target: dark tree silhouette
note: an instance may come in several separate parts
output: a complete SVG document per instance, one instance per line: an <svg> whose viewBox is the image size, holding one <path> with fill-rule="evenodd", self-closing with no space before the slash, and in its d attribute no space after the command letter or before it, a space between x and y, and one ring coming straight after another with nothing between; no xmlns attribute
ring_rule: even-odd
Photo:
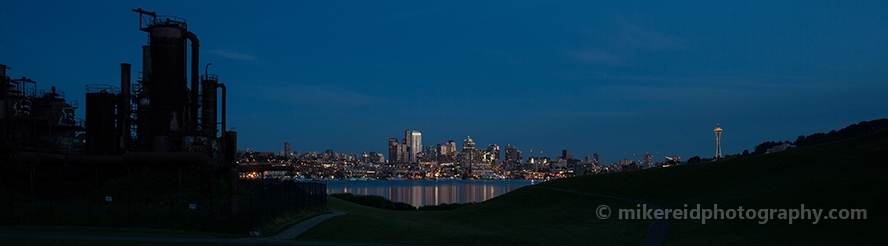
<svg viewBox="0 0 888 246"><path fill-rule="evenodd" d="M888 118L879 119L870 121L863 121L856 124L852 124L837 131L833 130L826 133L815 133L807 136L801 135L797 137L795 141L791 142L787 140L782 142L778 141L767 141L755 146L752 155L765 154L767 150L775 146L783 144L792 144L798 147L803 147L839 141L858 137L874 133L888 128ZM747 151L744 151L744 155L746 155Z"/></svg>
<svg viewBox="0 0 888 246"><path fill-rule="evenodd" d="M827 133L817 133L807 136L799 136L793 144L798 147L802 147L826 143L844 140L870 134L884 129L888 128L888 119L881 119L870 121L863 121L859 123L850 125L838 131L834 130Z"/></svg>

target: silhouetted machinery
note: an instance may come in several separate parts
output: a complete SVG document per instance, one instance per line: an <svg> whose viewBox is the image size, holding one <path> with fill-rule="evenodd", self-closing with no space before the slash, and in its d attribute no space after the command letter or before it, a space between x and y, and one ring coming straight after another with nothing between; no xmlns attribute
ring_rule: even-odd
<svg viewBox="0 0 888 246"><path fill-rule="evenodd" d="M199 75L199 42L197 36L188 30L184 19L160 15L140 9L133 9L140 17L140 30L148 33L149 43L143 47L142 71L136 84L131 83L131 65L123 62L120 67L121 75L120 86L92 84L86 86L86 121L73 117L79 103L65 101L63 92L52 88L49 92L37 90L36 82L28 78L12 79L6 75L7 66L0 64L0 81L4 88L0 95L0 152L3 162L15 164L63 164L91 166L129 166L133 165L156 166L196 166L207 183L212 181L213 172L227 174L234 164L236 148L236 132L226 130L226 91L224 83L219 83L218 76L210 74ZM188 64L187 42L191 45L190 68ZM221 120L217 108L221 101ZM189 87L187 69L191 69ZM220 123L223 131L220 136L218 127ZM222 98L217 96L221 88Z"/></svg>
<svg viewBox="0 0 888 246"><path fill-rule="evenodd" d="M59 153L82 153L82 146L75 139L75 134L83 129L83 120L74 118L74 112L77 107L77 101L69 102L65 101L65 93L52 87L48 92L37 89L36 81L25 77L18 79L13 79L6 75L8 68L5 64L0 64L0 84L3 88L0 94L0 146L5 160L17 160L20 156L18 151L35 151Z"/></svg>

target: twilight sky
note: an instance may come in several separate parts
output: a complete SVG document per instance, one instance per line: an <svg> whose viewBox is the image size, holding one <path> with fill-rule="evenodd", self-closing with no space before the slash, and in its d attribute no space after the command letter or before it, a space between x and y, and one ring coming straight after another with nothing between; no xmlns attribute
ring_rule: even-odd
<svg viewBox="0 0 888 246"><path fill-rule="evenodd" d="M288 140L297 151L386 152L387 137L403 138L405 128L422 131L424 146L471 136L480 147L492 143L517 146L528 156L530 149L554 157L566 148L579 158L598 152L606 163L650 152L658 162L666 155L711 157L714 153L713 128L719 123L724 129L722 144L724 154L739 153L765 140L794 140L797 136L837 129L856 122L888 117L888 1L706 1L702 3L555 1L145 1L79 1L7 0L0 4L0 63L10 65L9 76L34 78L42 90L54 85L67 93L67 99L81 101L76 117L83 117L85 84L119 84L119 62L133 63L134 78L141 67L141 45L147 44L147 33L139 31L135 7L184 18L201 42L201 63L214 63L208 69L229 87L229 125L239 132L238 148L278 152Z"/></svg>

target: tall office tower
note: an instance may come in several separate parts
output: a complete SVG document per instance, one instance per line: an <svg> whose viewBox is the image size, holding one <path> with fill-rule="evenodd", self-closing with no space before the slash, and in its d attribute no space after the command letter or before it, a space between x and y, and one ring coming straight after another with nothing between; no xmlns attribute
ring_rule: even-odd
<svg viewBox="0 0 888 246"><path fill-rule="evenodd" d="M447 153L447 149L444 147L445 145L441 143L436 146L436 150L438 151L438 155L446 155Z"/></svg>
<svg viewBox="0 0 888 246"><path fill-rule="evenodd" d="M474 141L468 136L463 142L462 149L460 153L460 157L463 168L467 168L467 170L471 170L474 164L472 163L477 163L481 159L480 152L476 149L476 145Z"/></svg>
<svg viewBox="0 0 888 246"><path fill-rule="evenodd" d="M720 146L720 142L722 131L723 131L721 127L717 124L717 126L713 131L715 135L716 139L716 149L715 158L721 158L722 156L721 148Z"/></svg>
<svg viewBox="0 0 888 246"><path fill-rule="evenodd" d="M521 151L517 148L509 144L508 143L505 147L505 162L509 164L516 164L521 162L522 160L522 156Z"/></svg>
<svg viewBox="0 0 888 246"><path fill-rule="evenodd" d="M594 153L592 158L593 160L593 164L597 166L598 165L600 165L600 155L598 153Z"/></svg>
<svg viewBox="0 0 888 246"><path fill-rule="evenodd" d="M515 151L517 156L515 164L518 164L522 162L523 160L523 152L520 150L516 148Z"/></svg>
<svg viewBox="0 0 888 246"><path fill-rule="evenodd" d="M412 132L410 129L406 129L402 144L405 145L404 150L405 159L403 159L403 162L408 163L413 163L412 159L413 155L410 154L416 151L412 143Z"/></svg>
<svg viewBox="0 0 888 246"><path fill-rule="evenodd" d="M330 161L336 160L338 159L336 153L331 149L326 149L324 155L323 155L325 160Z"/></svg>
<svg viewBox="0 0 888 246"><path fill-rule="evenodd" d="M437 159L437 150L435 145L429 145L427 146L426 147L426 152L425 150L426 159L428 160L432 160L432 161Z"/></svg>
<svg viewBox="0 0 888 246"><path fill-rule="evenodd" d="M466 140L465 138L463 144L462 151L473 150L475 149L475 142L469 137L471 136L467 136Z"/></svg>
<svg viewBox="0 0 888 246"><path fill-rule="evenodd" d="M500 149L498 145L494 144L489 144L487 150L493 157L493 163L499 163L501 159L500 156Z"/></svg>
<svg viewBox="0 0 888 246"><path fill-rule="evenodd" d="M646 153L644 157L644 165L648 167L654 166L653 165L653 155L649 153Z"/></svg>
<svg viewBox="0 0 888 246"><path fill-rule="evenodd" d="M570 161L574 159L571 153L567 150L562 150L562 154L561 158L565 160Z"/></svg>
<svg viewBox="0 0 888 246"><path fill-rule="evenodd" d="M408 138L403 138L400 146L399 147L399 163L407 163L409 160L409 156L410 146L408 143Z"/></svg>
<svg viewBox="0 0 888 246"><path fill-rule="evenodd" d="M421 138L421 134L420 131L407 129L405 132L405 136L407 148L407 162L412 163L417 163L417 153L422 153L423 149Z"/></svg>
<svg viewBox="0 0 888 246"><path fill-rule="evenodd" d="M436 147L438 156L439 155L446 155L447 153L446 154L445 144L438 143Z"/></svg>
<svg viewBox="0 0 888 246"><path fill-rule="evenodd" d="M399 152L400 146L397 138L389 138L388 141L389 164L393 164L398 163L400 162L399 158L400 154Z"/></svg>
<svg viewBox="0 0 888 246"><path fill-rule="evenodd" d="M291 153L291 145L289 141L286 141L284 144L284 154L286 155L290 155Z"/></svg>
<svg viewBox="0 0 888 246"><path fill-rule="evenodd" d="M445 145L447 147L447 151L448 155L453 156L451 157L456 156L456 144L454 140L448 140Z"/></svg>

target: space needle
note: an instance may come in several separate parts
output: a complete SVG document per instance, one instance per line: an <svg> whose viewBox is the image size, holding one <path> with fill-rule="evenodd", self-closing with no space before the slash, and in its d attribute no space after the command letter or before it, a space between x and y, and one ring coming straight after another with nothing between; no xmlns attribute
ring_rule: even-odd
<svg viewBox="0 0 888 246"><path fill-rule="evenodd" d="M715 158L721 158L722 156L722 154L720 144L721 134L723 130L718 124L717 125L713 131L715 135L716 143L716 151Z"/></svg>

